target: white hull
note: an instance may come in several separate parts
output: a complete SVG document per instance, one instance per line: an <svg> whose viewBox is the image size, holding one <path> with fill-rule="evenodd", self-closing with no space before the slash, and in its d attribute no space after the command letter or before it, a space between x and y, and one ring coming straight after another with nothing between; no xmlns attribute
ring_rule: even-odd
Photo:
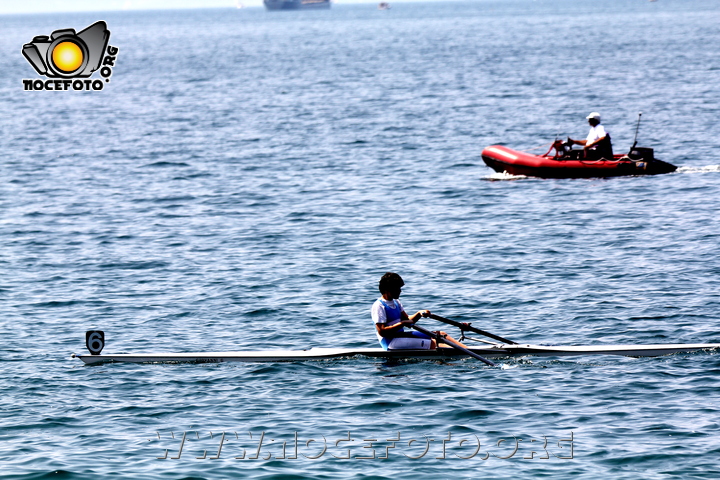
<svg viewBox="0 0 720 480"><path fill-rule="evenodd" d="M452 349L442 348L435 350L402 350L386 351L380 348L363 348L353 349L331 348L313 348L308 350L279 350L224 352L156 353L122 354L104 354L94 355L88 354L72 355L87 364L110 362L153 363L215 363L238 362L284 362L328 359L360 356L389 359L441 359L469 357ZM720 348L720 344L678 344L632 345L564 346L544 346L538 345L505 344L483 347L474 347L468 348L473 352L484 357L543 356L617 355L634 357L657 356Z"/></svg>

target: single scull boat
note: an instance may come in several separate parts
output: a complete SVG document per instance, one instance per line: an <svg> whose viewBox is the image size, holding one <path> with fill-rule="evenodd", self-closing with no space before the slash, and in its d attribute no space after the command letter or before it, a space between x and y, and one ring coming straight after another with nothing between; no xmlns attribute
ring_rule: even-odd
<svg viewBox="0 0 720 480"><path fill-rule="evenodd" d="M457 359L470 356L451 348L439 348L435 350L384 350L380 348L313 348L308 350L283 350L171 353L79 354L73 354L73 358L78 358L86 364L93 364L110 362L151 363L215 363L238 362L283 362L331 359L362 356L374 358L393 359L419 359L428 360ZM650 357L720 348L720 344L684 344L567 346L563 345L553 346L512 344L514 345L500 344L481 348L471 347L470 351L484 357L496 358L501 357L536 356L548 357L553 356L617 355L635 357Z"/></svg>
<svg viewBox="0 0 720 480"><path fill-rule="evenodd" d="M104 344L104 333L100 331L87 331L86 336L86 345L91 354L73 354L72 358L78 358L86 364L97 364L109 362L150 363L215 363L238 362L283 362L332 359L361 356L373 358L392 359L413 359L434 360L467 358L480 356L492 358L529 356L552 357L594 355L617 355L635 357L650 357L681 353L686 353L720 348L720 343L694 344L608 345L542 345L520 344L476 328L468 324L446 319L432 314L431 318L459 327L463 333L461 340L467 344L467 340L485 343L481 346L469 346L464 352L452 347L440 347L434 350L384 350L380 348L313 348L305 350L280 350L168 353L133 353L101 354ZM473 332L501 341L493 342L464 336L464 332Z"/></svg>

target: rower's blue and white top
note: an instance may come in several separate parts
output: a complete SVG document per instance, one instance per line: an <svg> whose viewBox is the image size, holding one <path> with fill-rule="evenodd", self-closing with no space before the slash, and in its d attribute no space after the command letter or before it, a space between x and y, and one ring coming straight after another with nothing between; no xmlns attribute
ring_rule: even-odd
<svg viewBox="0 0 720 480"><path fill-rule="evenodd" d="M376 334L382 348L386 350L407 349L429 349L431 345L430 337L422 333L416 331L406 332L402 327L394 333L392 338L383 338L376 329ZM384 324L391 326L399 323L402 319L403 305L396 299L388 301L381 297L373 304L371 311L371 315L375 324Z"/></svg>
<svg viewBox="0 0 720 480"><path fill-rule="evenodd" d="M371 309L371 314L374 324L385 324L389 326L395 325L401 321L401 314L404 309L399 300L395 299L388 301L381 297L376 300ZM376 329L376 334L379 341L382 343L383 338ZM399 331L403 331L402 327Z"/></svg>

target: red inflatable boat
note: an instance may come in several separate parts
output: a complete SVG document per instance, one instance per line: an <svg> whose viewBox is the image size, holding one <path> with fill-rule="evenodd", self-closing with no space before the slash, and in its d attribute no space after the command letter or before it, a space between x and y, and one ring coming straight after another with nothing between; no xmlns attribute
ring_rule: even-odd
<svg viewBox="0 0 720 480"><path fill-rule="evenodd" d="M544 178L584 178L663 174L674 172L678 167L654 158L653 148L634 148L626 155L614 155L612 159L588 160L582 159L582 150L572 150L560 141L556 141L548 152L544 155L536 155L518 151L499 145L489 146L482 151L482 157L485 163L496 172ZM555 153L551 153L554 147Z"/></svg>

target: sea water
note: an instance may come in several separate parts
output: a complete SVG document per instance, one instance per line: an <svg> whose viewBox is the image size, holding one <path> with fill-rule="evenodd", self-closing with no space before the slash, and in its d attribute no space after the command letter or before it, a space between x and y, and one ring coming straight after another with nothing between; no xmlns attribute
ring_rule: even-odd
<svg viewBox="0 0 720 480"><path fill-rule="evenodd" d="M0 176L0 477L16 479L161 478L359 479L476 478L718 478L720 474L720 354L708 352L653 358L598 357L501 359L494 369L474 360L389 362L365 358L266 364L85 366L70 354L85 352L85 331L105 330L105 353L377 347L369 311L382 273L395 270L406 280L401 300L410 314L422 308L520 342L547 344L631 344L720 342L720 52L720 4L714 0L510 1L396 4L382 12L373 4L338 4L328 11L268 12L260 8L0 16ZM479 152L492 143L543 154L555 137L585 138L589 112L598 111L618 153L631 148L640 111L639 143L680 168L674 174L601 180L546 180L498 175L482 164ZM23 79L41 79L21 54L22 44L61 28L80 29L105 19L118 52L111 76L100 91L23 91ZM453 329L423 319L424 327Z"/></svg>

